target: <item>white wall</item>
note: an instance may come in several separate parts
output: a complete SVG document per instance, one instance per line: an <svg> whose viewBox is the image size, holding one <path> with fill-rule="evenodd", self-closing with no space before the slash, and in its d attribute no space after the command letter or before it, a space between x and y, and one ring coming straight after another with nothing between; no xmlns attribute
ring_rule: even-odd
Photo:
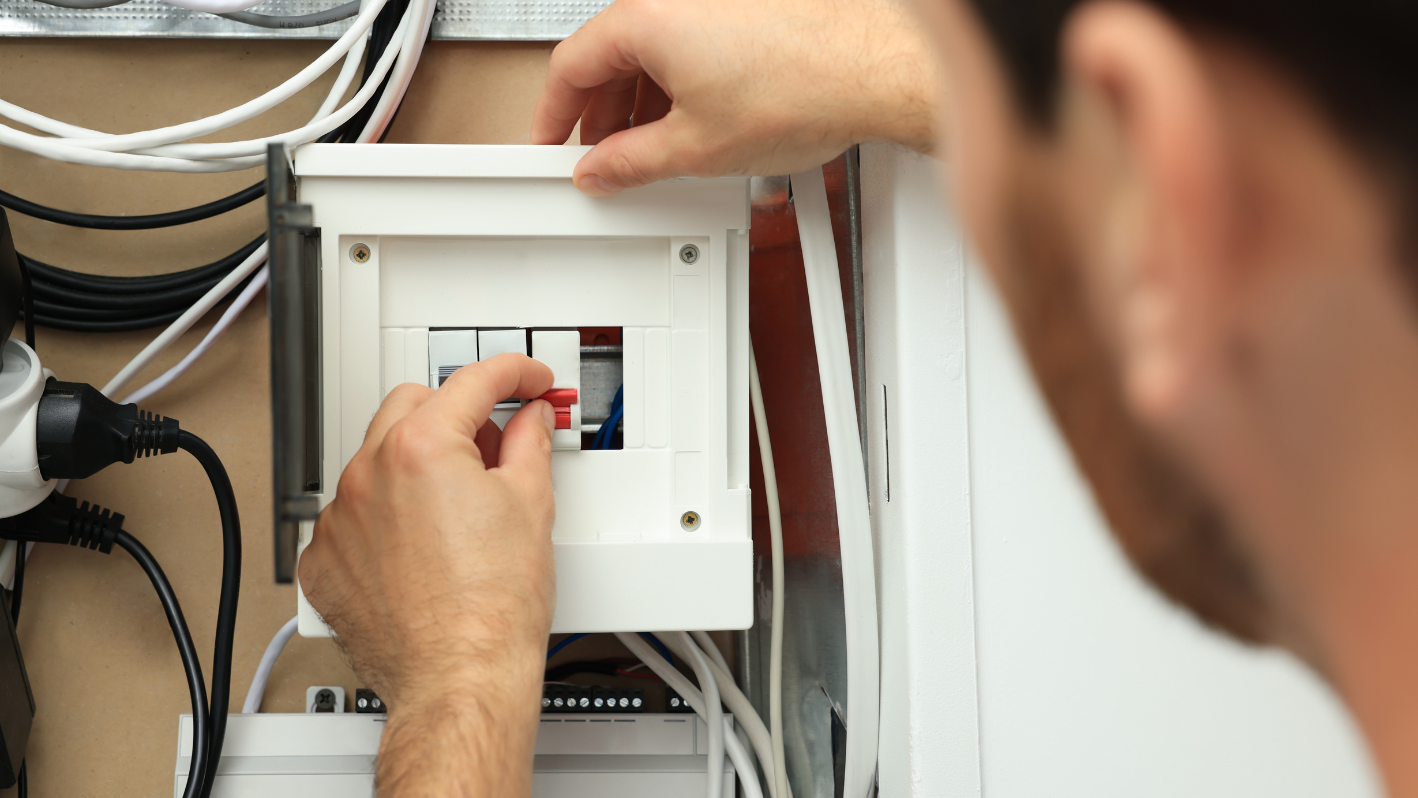
<svg viewBox="0 0 1418 798"><path fill-rule="evenodd" d="M897 149L877 146L863 149L864 225L867 237L868 374L873 392L933 383L950 411L965 394L968 478L954 464L961 460L951 411L942 419L951 434L923 425L902 428L893 399L890 418L891 508L883 503L885 452L881 403L869 407L874 515L878 525L883 621L883 711L881 795L997 798L1181 796L1279 798L1376 796L1380 793L1360 741L1333 694L1287 656L1243 648L1209 632L1140 582L1116 549L1030 378L995 292L959 241L934 190L934 162ZM973 674L959 664L965 652L973 652ZM933 583L917 578L922 572L942 575ZM952 309L963 300L963 322ZM939 313L922 313L934 301Z"/></svg>

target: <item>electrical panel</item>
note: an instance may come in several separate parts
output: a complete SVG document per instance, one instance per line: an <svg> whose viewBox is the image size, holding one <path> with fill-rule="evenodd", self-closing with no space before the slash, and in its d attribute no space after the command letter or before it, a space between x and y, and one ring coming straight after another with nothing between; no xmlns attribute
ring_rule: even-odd
<svg viewBox="0 0 1418 798"><path fill-rule="evenodd" d="M750 509L748 468L747 309L749 190L745 177L666 181L598 200L579 193L569 178L587 147L494 147L439 145L306 145L292 155L300 202L311 208L318 245L318 418L319 482L311 486L322 506L333 498L340 472L359 447L382 398L399 383L414 382L436 388L458 367L508 351L524 352L552 367L556 382L548 397L558 414L552 456L557 518L553 532L558 584L553 632L584 632L746 628L752 624ZM300 632L308 637L330 633L302 596ZM497 406L491 421L503 425L521 404L516 399ZM311 523L301 529L301 546L309 539Z"/></svg>
<svg viewBox="0 0 1418 798"><path fill-rule="evenodd" d="M587 715L546 713L539 722L533 769L532 798L654 798L705 794L708 737L705 722L694 716L654 714L619 714ZM233 714L229 720L219 770L213 784L212 798L309 798L313 796L352 796L373 794L376 759L386 716L354 713L273 713L269 714ZM179 798L186 784L192 740L191 715L182 715L180 721L173 798ZM731 764L724 762L724 798L735 796L735 780Z"/></svg>

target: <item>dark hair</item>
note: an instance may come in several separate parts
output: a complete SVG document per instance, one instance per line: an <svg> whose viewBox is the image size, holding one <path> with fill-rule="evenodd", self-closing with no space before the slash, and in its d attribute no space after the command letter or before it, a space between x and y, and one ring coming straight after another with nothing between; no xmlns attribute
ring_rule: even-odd
<svg viewBox="0 0 1418 798"><path fill-rule="evenodd" d="M1411 0L1146 0L1192 29L1218 34L1252 47L1291 74L1313 99L1407 208L1404 215L1412 219L1418 193L1418 51L1418 3ZM1051 125L1060 79L1060 34L1068 16L1083 0L970 0L994 41L1027 121L1045 129Z"/></svg>

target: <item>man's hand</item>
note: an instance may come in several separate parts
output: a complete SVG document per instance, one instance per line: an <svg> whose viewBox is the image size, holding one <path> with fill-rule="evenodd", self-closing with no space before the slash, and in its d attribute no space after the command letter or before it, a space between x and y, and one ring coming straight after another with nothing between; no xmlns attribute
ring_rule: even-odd
<svg viewBox="0 0 1418 798"><path fill-rule="evenodd" d="M500 431L487 419L495 403L510 397L536 398L552 386L553 376L547 367L522 355L504 355L459 369L437 391L407 383L391 392L371 423L361 448L342 473L335 500L324 510L300 562L300 581L312 604L339 635L357 673L387 702L390 714L379 757L378 793L528 795L546 643L556 598L550 530L554 515L550 468L552 408L542 400L526 406Z"/></svg>
<svg viewBox="0 0 1418 798"><path fill-rule="evenodd" d="M931 146L936 77L933 56L915 18L899 0L617 0L554 50L545 89L536 107L531 137L536 144L562 144L580 120L582 143L598 145L578 165L573 176L580 190L597 197L674 176L765 175L788 174L822 164L858 142L889 139L924 152Z"/></svg>

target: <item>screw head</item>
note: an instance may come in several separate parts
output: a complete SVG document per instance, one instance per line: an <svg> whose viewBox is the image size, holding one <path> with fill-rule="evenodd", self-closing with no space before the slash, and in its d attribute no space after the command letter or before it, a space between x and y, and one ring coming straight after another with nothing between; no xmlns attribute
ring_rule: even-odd
<svg viewBox="0 0 1418 798"><path fill-rule="evenodd" d="M642 698L633 698L632 701L632 705L638 709L642 704Z"/></svg>
<svg viewBox="0 0 1418 798"><path fill-rule="evenodd" d="M551 706L551 699L543 696L542 701L542 707L545 708Z"/></svg>
<svg viewBox="0 0 1418 798"><path fill-rule="evenodd" d="M579 707L585 708L589 706L589 698L582 697L579 702Z"/></svg>
<svg viewBox="0 0 1418 798"><path fill-rule="evenodd" d="M371 256L370 248L366 245L361 243L353 246L350 253L351 259L358 263L364 263L368 262Z"/></svg>
<svg viewBox="0 0 1418 798"><path fill-rule="evenodd" d="M693 264L697 262L700 257L700 251L696 245L692 244L685 244L679 251L679 256L682 262L689 264Z"/></svg>
<svg viewBox="0 0 1418 798"><path fill-rule="evenodd" d="M367 708L368 704L368 699L362 697L357 700L357 706L362 709Z"/></svg>
<svg viewBox="0 0 1418 798"><path fill-rule="evenodd" d="M685 531L695 531L700 524L702 519L697 512L691 511L687 511L680 517L680 524Z"/></svg>

